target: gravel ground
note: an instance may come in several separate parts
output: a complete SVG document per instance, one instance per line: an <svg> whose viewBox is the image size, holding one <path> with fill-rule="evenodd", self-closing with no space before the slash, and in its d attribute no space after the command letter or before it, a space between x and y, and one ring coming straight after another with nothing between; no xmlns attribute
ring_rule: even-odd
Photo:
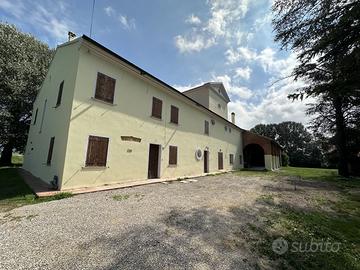
<svg viewBox="0 0 360 270"><path fill-rule="evenodd" d="M172 269L255 269L265 263L251 252L246 242L247 233L245 228L248 223L253 221L260 210L256 200L262 194L277 191L291 190L291 185L284 186L278 182L254 177L241 177L230 173L221 175L198 178L193 182L184 183L176 182L166 184L162 183L131 188L80 195L67 199L26 206L4 213L0 213L0 269Z"/></svg>

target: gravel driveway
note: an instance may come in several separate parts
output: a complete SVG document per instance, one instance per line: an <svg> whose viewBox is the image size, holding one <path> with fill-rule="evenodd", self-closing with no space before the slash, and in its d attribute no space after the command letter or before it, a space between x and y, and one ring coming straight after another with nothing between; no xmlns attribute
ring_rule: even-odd
<svg viewBox="0 0 360 270"><path fill-rule="evenodd" d="M67 199L21 207L5 213L0 213L0 269L175 269L255 269L263 263L249 248L246 240L248 236L245 229L249 222L253 222L257 214L261 209L257 203L257 198L279 183L257 177L242 177L230 173L222 175L203 177L187 183L175 182L167 184L162 183L138 187L80 195Z"/></svg>

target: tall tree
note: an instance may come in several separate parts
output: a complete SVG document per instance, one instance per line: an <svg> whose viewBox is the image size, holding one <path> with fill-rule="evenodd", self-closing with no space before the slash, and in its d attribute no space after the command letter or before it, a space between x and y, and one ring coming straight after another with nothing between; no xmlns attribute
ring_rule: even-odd
<svg viewBox="0 0 360 270"><path fill-rule="evenodd" d="M283 147L289 158L289 164L293 166L316 167L321 167L322 163L322 153L320 148L316 144L313 137L306 129L303 124L290 121L277 124L261 124L257 125L250 130L252 132L269 137L275 140Z"/></svg>
<svg viewBox="0 0 360 270"><path fill-rule="evenodd" d="M323 101L328 105L334 116L336 145L339 158L338 168L340 175L348 177L348 150L346 130L345 111L351 99L359 93L360 85L359 71L360 67L360 2L355 0L275 0L273 6L274 16L273 23L276 36L275 40L280 42L283 48L289 48L298 53L298 64L293 73L295 79L304 78L309 83L289 97L294 99L312 96L319 98L319 106Z"/></svg>
<svg viewBox="0 0 360 270"><path fill-rule="evenodd" d="M37 40L28 34L22 33L14 26L4 23L0 23L0 118L0 145L2 149L0 164L5 165L11 164L12 151L15 149L21 153L24 149L29 125L31 120L32 106L39 88L45 77L48 67L53 55L53 51L45 44Z"/></svg>

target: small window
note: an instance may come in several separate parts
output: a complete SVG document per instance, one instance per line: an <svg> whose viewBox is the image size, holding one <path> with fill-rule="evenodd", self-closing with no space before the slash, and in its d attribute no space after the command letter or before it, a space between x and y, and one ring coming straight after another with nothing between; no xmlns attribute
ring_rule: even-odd
<svg viewBox="0 0 360 270"><path fill-rule="evenodd" d="M218 108L221 109L221 104L218 104Z"/></svg>
<svg viewBox="0 0 360 270"><path fill-rule="evenodd" d="M56 105L56 107L60 106L62 97L64 82L63 80L60 84L58 94Z"/></svg>
<svg viewBox="0 0 360 270"><path fill-rule="evenodd" d="M243 162L242 159L242 155L239 155L239 163L241 166Z"/></svg>
<svg viewBox="0 0 360 270"><path fill-rule="evenodd" d="M51 165L52 156L53 152L54 143L55 137L51 137L49 147L47 161L47 163L45 164L50 165Z"/></svg>
<svg viewBox="0 0 360 270"><path fill-rule="evenodd" d="M93 136L89 136L88 143L85 167L86 166L106 167L107 159L108 148L109 138Z"/></svg>
<svg viewBox="0 0 360 270"><path fill-rule="evenodd" d="M175 146L169 146L169 165L177 165L177 147Z"/></svg>
<svg viewBox="0 0 360 270"><path fill-rule="evenodd" d="M35 114L33 124L34 126L36 124L38 113L38 107L35 112Z"/></svg>
<svg viewBox="0 0 360 270"><path fill-rule="evenodd" d="M153 97L152 108L152 116L159 119L162 119L162 100L159 99L155 97Z"/></svg>
<svg viewBox="0 0 360 270"><path fill-rule="evenodd" d="M225 129L226 132L228 128L227 127L227 126L224 127Z"/></svg>
<svg viewBox="0 0 360 270"><path fill-rule="evenodd" d="M234 163L234 156L235 155L231 154L230 153L229 158L230 165L233 165Z"/></svg>
<svg viewBox="0 0 360 270"><path fill-rule="evenodd" d="M204 126L204 134L210 135L209 134L209 122L206 120L205 119Z"/></svg>
<svg viewBox="0 0 360 270"><path fill-rule="evenodd" d="M231 133L231 127L229 127L229 133Z"/></svg>
<svg viewBox="0 0 360 270"><path fill-rule="evenodd" d="M116 80L106 75L99 72L98 71L97 78L95 94L95 98L109 103L113 103L114 99L115 86Z"/></svg>
<svg viewBox="0 0 360 270"><path fill-rule="evenodd" d="M176 124L178 124L179 109L176 107L172 105L171 106L171 117L170 122Z"/></svg>

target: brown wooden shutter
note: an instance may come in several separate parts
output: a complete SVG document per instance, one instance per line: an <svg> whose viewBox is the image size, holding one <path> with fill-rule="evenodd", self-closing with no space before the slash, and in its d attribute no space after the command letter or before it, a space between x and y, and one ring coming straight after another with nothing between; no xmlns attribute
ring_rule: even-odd
<svg viewBox="0 0 360 270"><path fill-rule="evenodd" d="M171 105L171 123L178 124L178 119L179 109L175 106Z"/></svg>
<svg viewBox="0 0 360 270"><path fill-rule="evenodd" d="M61 103L62 96L63 90L64 82L63 80L60 84L58 94L56 105L57 106L59 106Z"/></svg>
<svg viewBox="0 0 360 270"><path fill-rule="evenodd" d="M205 120L204 133L208 135L209 135L209 122Z"/></svg>
<svg viewBox="0 0 360 270"><path fill-rule="evenodd" d="M162 118L162 100L159 99L155 97L153 97L152 110L152 116L160 119Z"/></svg>
<svg viewBox="0 0 360 270"><path fill-rule="evenodd" d="M52 156L53 152L54 143L55 137L51 137L49 147L47 161L47 165L51 165Z"/></svg>
<svg viewBox="0 0 360 270"><path fill-rule="evenodd" d="M175 146L169 146L169 165L177 165L177 147Z"/></svg>
<svg viewBox="0 0 360 270"><path fill-rule="evenodd" d="M231 155L230 153L229 158L230 165L233 165L233 159L234 157L232 153Z"/></svg>
<svg viewBox="0 0 360 270"><path fill-rule="evenodd" d="M116 80L106 75L99 72L98 71L97 79L95 95L95 98L106 102L113 103L114 99L114 95L115 89Z"/></svg>
<svg viewBox="0 0 360 270"><path fill-rule="evenodd" d="M87 153L86 160L86 166L97 166L104 167L106 166L108 149L108 144L109 140L108 138L93 136L89 136Z"/></svg>

